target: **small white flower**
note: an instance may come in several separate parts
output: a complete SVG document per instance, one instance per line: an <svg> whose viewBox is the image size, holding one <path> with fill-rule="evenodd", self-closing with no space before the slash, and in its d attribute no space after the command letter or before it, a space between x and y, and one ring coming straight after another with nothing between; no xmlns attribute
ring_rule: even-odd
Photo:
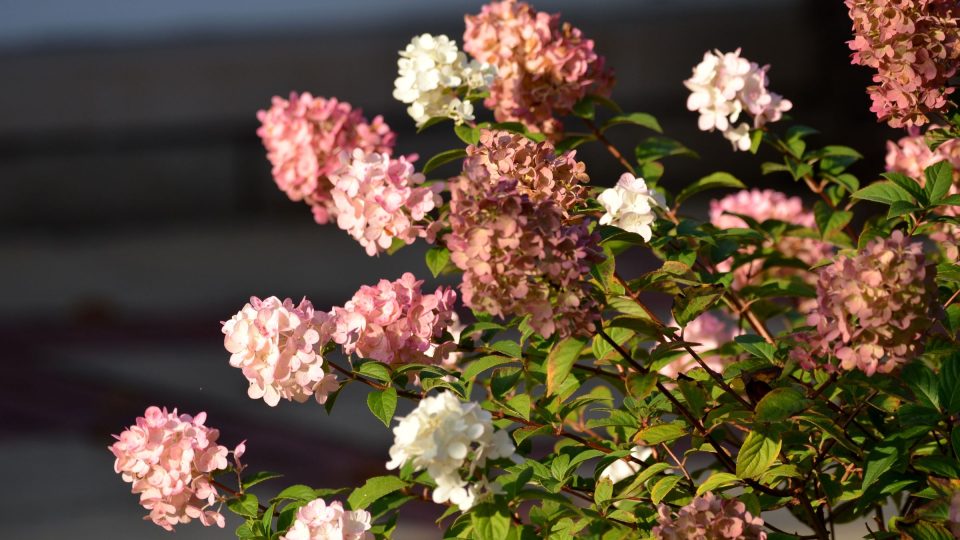
<svg viewBox="0 0 960 540"><path fill-rule="evenodd" d="M433 492L433 500L439 504L449 501L459 506L462 511L470 510L476 500L496 491L484 480L470 485L460 472L465 466L469 477L475 469L483 467L487 459L507 458L513 455L515 448L506 431L495 431L492 424L492 415L473 402L462 403L452 392L446 391L435 396L424 398L408 416L399 419L399 423L393 430L395 440L389 451L391 459L387 464L387 469L396 469L410 462L417 471L425 469L438 485Z"/></svg>
<svg viewBox="0 0 960 540"><path fill-rule="evenodd" d="M740 57L740 48L731 53L705 52L703 61L694 67L692 76L683 83L691 92L687 102L688 110L699 112L698 127L704 131L720 130L733 145L734 149L744 151L750 149L749 124L744 122L737 123L742 112L746 111L753 119L753 128L761 128L765 123L779 120L784 112L792 109L792 103L778 95L767 90L766 68Z"/></svg>
<svg viewBox="0 0 960 540"><path fill-rule="evenodd" d="M622 458L606 466L598 478L602 479L606 478L611 480L615 484L632 476L638 473L642 466L634 460L626 458ZM644 446L634 446L631 450L631 456L637 460L644 461L653 455L652 449Z"/></svg>
<svg viewBox="0 0 960 540"><path fill-rule="evenodd" d="M432 117L450 117L459 124L474 119L472 104L467 100L461 100L459 92L463 87L469 90L486 90L493 81L494 70L491 66L473 61L468 62L465 54L458 49L455 42L444 35L434 36L426 33L413 38L401 54L398 63L398 77L395 81L394 98L409 105L408 112L419 127Z"/></svg>
<svg viewBox="0 0 960 540"><path fill-rule="evenodd" d="M636 177L629 173L624 173L620 178L616 186L603 191L597 199L607 211L598 222L602 225L612 225L637 234L649 242L653 236L651 226L656 219L655 208L664 206L664 202L661 196L657 193L648 189L644 180Z"/></svg>

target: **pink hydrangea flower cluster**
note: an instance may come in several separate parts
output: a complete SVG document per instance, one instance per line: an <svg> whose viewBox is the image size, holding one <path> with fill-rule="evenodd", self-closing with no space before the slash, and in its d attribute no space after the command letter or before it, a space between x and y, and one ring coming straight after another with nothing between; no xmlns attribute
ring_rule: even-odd
<svg viewBox="0 0 960 540"><path fill-rule="evenodd" d="M322 499L315 499L297 510L296 518L286 533L279 540L371 540L375 537L370 532L372 515L364 510L348 511L344 510L342 503L338 501L334 501L328 504Z"/></svg>
<svg viewBox="0 0 960 540"><path fill-rule="evenodd" d="M368 255L372 256L389 249L396 238L410 245L417 237L426 236L426 228L415 223L424 219L426 214L442 203L438 191L444 186L437 184L433 187L420 186L425 180L423 175L414 171L414 166L406 158L390 159L389 154L367 153L360 149L355 149L351 159L329 177L334 186L331 192L333 206L339 227L346 231L364 247Z"/></svg>
<svg viewBox="0 0 960 540"><path fill-rule="evenodd" d="M899 172L917 180L923 185L925 181L924 169L941 161L948 161L954 169L960 170L960 140L952 139L931 150L917 128L910 128L907 135L895 142L887 141L886 170L892 172Z"/></svg>
<svg viewBox="0 0 960 540"><path fill-rule="evenodd" d="M483 166L488 171L487 180L495 184L503 178L516 179L518 192L536 203L552 200L566 213L585 201L585 185L589 180L584 163L575 159L576 151L570 151L557 156L552 144L546 141L537 143L522 135L505 131L481 130L479 144L468 146L467 151L473 164Z"/></svg>
<svg viewBox="0 0 960 540"><path fill-rule="evenodd" d="M262 124L258 131L273 166L273 175L278 187L293 201L304 201L312 207L316 222L326 224L331 217L332 205L330 191L333 186L328 176L341 166L338 157L342 151L349 153L358 148L368 153L392 153L395 142L395 135L379 115L369 122L364 118L360 109L354 109L349 103L313 96L309 93L298 94L293 92L288 100L275 96L270 109L258 111L257 116Z"/></svg>
<svg viewBox="0 0 960 540"><path fill-rule="evenodd" d="M441 341L444 332L453 322L453 308L456 298L456 292L447 287L440 287L432 294L422 294L421 289L423 281L417 279L410 273L405 273L397 281L382 280L375 286L362 286L343 307L335 307L332 312L334 328L332 335L333 340L342 346L344 353L372 359L387 363L416 363L439 364L457 347L454 341Z"/></svg>
<svg viewBox="0 0 960 540"><path fill-rule="evenodd" d="M746 508L745 504L735 499L724 500L716 496L711 491L696 497L674 515L668 506L663 504L659 506L658 526L654 527L652 531L654 538L668 540L728 539L733 540L765 540L768 536L763 529L764 521L761 517L752 515Z"/></svg>
<svg viewBox="0 0 960 540"><path fill-rule="evenodd" d="M709 312L706 312L687 324L682 333L683 341L700 344L691 347L712 370L721 374L728 364L728 359L715 354L705 354L733 340L738 333L734 325ZM668 364L659 369L659 373L675 380L681 374L700 367L700 365L690 354L684 353ZM671 322L671 326L677 326L676 322Z"/></svg>
<svg viewBox="0 0 960 540"><path fill-rule="evenodd" d="M465 16L464 50L480 62L495 66L497 74L485 103L499 121L520 121L530 128L558 139L564 128L556 117L570 113L574 105L588 94L609 95L613 80L612 71L606 68L604 59L594 51L594 42L583 37L580 30L560 21L560 15L536 11L527 3L514 0L501 0L485 5L479 14Z"/></svg>
<svg viewBox="0 0 960 540"><path fill-rule="evenodd" d="M711 200L709 215L711 223L719 229L740 228L748 227L742 218L731 214L739 214L752 218L761 223L767 220L777 220L794 225L816 229L814 214L803 207L802 200L798 197L789 197L783 193L772 190L754 190L741 190L719 200ZM828 244L817 239L791 236L783 236L776 246L771 246L784 256L795 258L811 266L830 256L832 250ZM764 271L762 260L756 259L734 269L734 280L731 286L736 290L752 284L758 284L758 278L785 277L799 274L805 277L812 284L816 279L814 275L796 268L778 267ZM725 272L730 271L733 262L732 258L717 264L717 269ZM750 253L755 249L751 246L743 252Z"/></svg>
<svg viewBox="0 0 960 540"><path fill-rule="evenodd" d="M175 525L197 519L205 526L225 527L225 517L213 506L218 500L218 492L212 481L212 474L228 467L227 457L231 452L224 446L216 444L220 431L205 426L206 414L202 412L194 417L150 406L142 417L138 417L135 424L115 437L117 441L109 448L116 458L114 467L124 480L132 484L132 492L140 495L140 504L150 512L145 518L171 532ZM233 452L235 461L239 459L245 449L242 443Z"/></svg>
<svg viewBox="0 0 960 540"><path fill-rule="evenodd" d="M740 56L741 49L729 53L722 53L718 50L705 52L702 62L694 67L692 76L683 83L691 92L687 102L688 110L699 112L698 127L704 131L719 130L732 144L735 150L745 151L751 147L750 131L751 125L745 122L737 123L744 111L753 118L752 127L759 128L769 122L779 121L783 113L792 109L792 103L778 94L768 91L767 66L762 67Z"/></svg>
<svg viewBox="0 0 960 540"><path fill-rule="evenodd" d="M924 136L919 133L919 128L909 128L909 134L895 142L891 141L887 143L886 167L888 171L901 173L917 180L924 187L926 180L924 169L938 162L947 161L954 169L954 183L951 187L949 193L954 194L960 192L958 184L960 165L960 140L952 139L931 150L924 140ZM954 245L960 243L960 227L949 223L936 223L929 235L931 239L938 243ZM944 206L934 209L937 214L960 217L960 209L955 206Z"/></svg>
<svg viewBox="0 0 960 540"><path fill-rule="evenodd" d="M596 302L590 297L586 278L591 263L601 259L597 236L589 232L586 223L571 224L564 222L564 210L552 200L537 202L522 192L516 180L507 178L496 181L482 159L467 157L461 176L451 182L450 224L453 231L445 238L453 263L464 272L461 290L465 306L497 316L531 314L530 326L544 336L590 333L598 316Z"/></svg>
<svg viewBox="0 0 960 540"><path fill-rule="evenodd" d="M949 79L955 75L960 64L960 29L957 18L960 14L960 8L954 0L844 0L853 23L854 39L847 43L853 51L852 60L854 64L875 68L877 72L873 77L874 85L867 88L873 102L871 109L881 120L893 127L919 126L928 122L927 112L945 108L954 88L947 87Z"/></svg>
<svg viewBox="0 0 960 540"><path fill-rule="evenodd" d="M310 301L304 299L296 306L289 298L281 301L275 296L265 299L253 298L230 320L223 323L224 347L231 353L230 364L241 369L249 381L248 395L254 399L263 399L269 406L275 406L281 398L303 403L312 396L320 403L324 403L331 392L336 391L338 383L334 374L325 373L320 349L329 339L329 314L315 310Z"/></svg>
<svg viewBox="0 0 960 540"><path fill-rule="evenodd" d="M910 242L901 231L894 231L888 239L876 238L853 257L843 256L830 265L820 269L817 287L818 304L806 321L815 329L799 336L800 345L791 352L806 370L821 367L831 372L836 368L826 360L833 357L838 359L840 368L846 370L858 369L869 375L876 372L889 373L899 365L922 353L922 336L934 323L936 312L936 291L934 269L926 265L921 242Z"/></svg>

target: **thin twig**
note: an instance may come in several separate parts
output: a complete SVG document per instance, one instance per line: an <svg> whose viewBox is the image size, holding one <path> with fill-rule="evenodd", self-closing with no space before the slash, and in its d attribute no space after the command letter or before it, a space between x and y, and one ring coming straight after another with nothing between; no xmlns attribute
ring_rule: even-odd
<svg viewBox="0 0 960 540"><path fill-rule="evenodd" d="M584 118L583 120L589 128L598 141L604 145L609 153L621 163L632 175L636 176L636 170L632 165L620 152L605 136L591 120Z"/></svg>

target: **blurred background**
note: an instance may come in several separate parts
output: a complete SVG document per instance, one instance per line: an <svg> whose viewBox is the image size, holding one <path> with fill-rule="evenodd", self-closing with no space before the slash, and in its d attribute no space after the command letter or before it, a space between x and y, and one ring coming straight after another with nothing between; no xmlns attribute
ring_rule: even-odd
<svg viewBox="0 0 960 540"><path fill-rule="evenodd" d="M271 96L297 90L338 97L364 109L368 117L381 113L399 136L399 153L417 152L424 158L459 144L447 127L436 127L415 138L412 120L391 96L398 52L415 33L445 33L461 41L464 13L478 13L481 1L309 0L0 0L0 284L0 339L4 375L0 379L0 462L5 465L6 488L0 496L5 538L58 539L167 538L169 534L139 518L144 513L112 468L111 438L151 404L209 413L208 424L221 428L223 445L248 440L247 463L319 487L359 485L365 477L383 474L391 434L365 409L363 388L348 387L332 417L315 404L282 403L274 409L247 398L245 378L228 364L219 327L252 296L309 297L321 310L346 301L358 287L411 270L424 277L423 244L407 247L393 257L373 259L336 226L316 226L306 206L290 202L275 187L256 131L256 110L269 106ZM667 161L666 185L680 186L716 170L730 170L750 185L800 193L788 176L760 176L758 158L733 151L719 133L698 133L682 83L708 48L735 49L759 64L770 64L771 89L794 101L793 116L827 134L817 142L851 145L867 157L855 170L863 181L881 172L884 140L897 135L874 121L865 90L871 73L848 64L849 23L842 3L817 0L570 0L535 2L538 9L559 12L592 39L618 75L613 97L627 110L656 114L667 132L700 152L701 161ZM616 162L597 146L580 150L595 185L612 185L620 173ZM401 538L438 538L431 522L438 509L422 504L400 519ZM179 540L231 538L235 520L223 531L192 525L178 529ZM611 134L624 150L646 133L624 126ZM848 533L857 538L867 530L854 523Z"/></svg>

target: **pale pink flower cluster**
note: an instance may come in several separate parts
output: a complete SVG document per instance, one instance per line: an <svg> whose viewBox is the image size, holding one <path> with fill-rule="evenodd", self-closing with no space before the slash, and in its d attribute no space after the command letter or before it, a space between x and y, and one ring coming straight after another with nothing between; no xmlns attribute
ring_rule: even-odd
<svg viewBox="0 0 960 540"><path fill-rule="evenodd" d="M713 353L714 350L734 339L738 332L734 325L706 311L684 327L682 335L683 341L698 344L690 346L711 370L721 374L732 360ZM668 364L659 369L658 373L675 380L681 374L700 367L700 365L690 354L684 353ZM676 322L672 321L670 326L677 326Z"/></svg>
<svg viewBox="0 0 960 540"><path fill-rule="evenodd" d="M910 242L901 231L894 231L888 239L876 238L853 257L843 256L830 265L820 269L817 287L818 304L806 321L815 329L799 336L800 346L791 351L805 369L821 367L829 371L835 370L830 358L837 358L842 370L859 369L869 376L876 372L887 373L922 353L924 333L933 325L936 313L936 291L934 267L927 267L920 242Z"/></svg>
<svg viewBox="0 0 960 540"><path fill-rule="evenodd" d="M253 399L263 399L269 406L275 406L281 398L303 403L312 396L320 403L324 403L331 392L336 391L338 384L335 375L325 372L322 367L323 359L319 350L329 339L329 314L316 310L308 300L304 299L296 306L289 298L281 301L275 296L265 299L253 298L230 320L223 323L224 347L231 353L230 364L241 369L249 381L248 395Z"/></svg>
<svg viewBox="0 0 960 540"><path fill-rule="evenodd" d="M759 128L770 122L778 121L783 113L792 109L792 103L779 95L768 91L767 66L762 67L740 56L741 49L728 53L706 51L702 63L694 67L692 77L683 83L691 92L687 102L688 109L699 113L698 127L704 131L719 130L732 144L734 149L744 151L751 148L750 128ZM753 119L752 124L738 122L745 111Z"/></svg>
<svg viewBox="0 0 960 540"><path fill-rule="evenodd" d="M197 519L205 526L225 527L225 519L218 509L212 508L219 497L211 475L228 467L227 457L231 452L224 446L216 444L220 431L205 426L206 413L201 412L195 417L150 406L142 417L138 417L135 424L114 438L118 440L109 448L116 458L114 467L124 480L132 484L132 492L140 495L140 504L150 512L145 518L171 532L175 525ZM245 449L242 443L233 452L235 461L239 459Z"/></svg>
<svg viewBox="0 0 960 540"><path fill-rule="evenodd" d="M275 96L270 109L258 111L257 116L262 124L258 131L273 166L273 175L278 187L293 201L304 201L312 207L317 223L327 223L331 217L332 204L330 192L333 186L328 176L340 167L339 155L343 152L349 153L358 148L368 153L392 153L395 142L395 135L379 115L369 122L364 118L360 109L354 109L349 103L313 96L309 93L298 94L293 92L288 100Z"/></svg>
<svg viewBox="0 0 960 540"><path fill-rule="evenodd" d="M875 68L877 72L873 77L874 85L867 88L873 103L871 109L882 120L894 127L920 126L928 122L927 113L945 108L954 89L948 83L960 65L960 30L957 19L960 15L960 8L955 0L846 0L855 36L848 44L853 51L852 60L854 64Z"/></svg>
<svg viewBox="0 0 960 540"><path fill-rule="evenodd" d="M322 499L316 499L297 509L295 520L285 534L280 536L280 540L371 540L375 537L370 532L372 515L364 510L348 511L344 510L342 503L338 501L334 501L328 504Z"/></svg>
<svg viewBox="0 0 960 540"><path fill-rule="evenodd" d="M612 72L605 67L604 59L594 51L594 42L582 36L580 30L560 21L560 15L536 11L527 3L514 0L503 0L485 5L479 14L465 16L464 50L479 61L494 66L498 72L484 105L493 110L497 121L520 121L530 128L558 139L564 129L557 117L570 113L574 105L588 94L609 95L613 80Z"/></svg>
<svg viewBox="0 0 960 540"><path fill-rule="evenodd" d="M409 245L418 237L426 236L426 228L416 223L442 202L438 192L443 184L436 184L434 188L420 186L425 180L423 175L414 171L414 166L404 157L392 160L388 154L366 153L360 149L355 149L351 159L329 177L334 187L331 192L332 203L339 227L346 231L364 247L368 255L372 256L390 248L395 238Z"/></svg>
<svg viewBox="0 0 960 540"><path fill-rule="evenodd" d="M791 224L816 230L816 223L813 213L803 207L802 200L798 197L789 197L783 193L772 190L754 190L741 190L720 200L711 200L709 215L711 223L719 229L746 228L748 224L734 213L747 216L761 223L767 220L776 220ZM773 247L784 256L795 258L810 266L831 255L832 250L829 244L813 238L790 236L785 236ZM734 280L731 286L736 290L748 285L757 285L759 278L785 277L798 274L806 278L811 284L815 282L815 275L800 269L787 267L777 267L763 271L763 260L755 259L734 269ZM717 263L717 269L724 272L731 271L733 258ZM754 249L751 245L742 252L751 254Z"/></svg>
<svg viewBox="0 0 960 540"><path fill-rule="evenodd" d="M704 495L696 497L674 515L669 506L663 504L659 506L658 526L654 527L652 531L654 538L665 540L699 540L703 539L720 540L726 539L735 540L765 540L768 534L763 530L764 520L759 516L753 516L741 501L734 499L724 500L708 491Z"/></svg>
<svg viewBox="0 0 960 540"><path fill-rule="evenodd" d="M955 170L960 170L960 139L950 139L932 151L925 142L924 137L917 128L909 128L907 136L902 137L897 142L887 141L886 171L899 172L919 181L921 185L925 184L924 170L928 167L942 161L948 161Z"/></svg>
<svg viewBox="0 0 960 540"><path fill-rule="evenodd" d="M387 363L417 363L438 364L457 347L454 341L441 341L442 337L453 321L453 308L456 297L456 292L447 287L439 287L433 294L423 294L421 288L423 281L419 281L409 272L396 281L382 280L375 286L362 286L343 307L335 307L332 312L333 327L332 340L341 345L345 354L353 354Z"/></svg>
<svg viewBox="0 0 960 540"><path fill-rule="evenodd" d="M472 309L503 317L510 315L531 315L530 326L543 336L585 334L592 331L598 315L597 303L590 295L586 277L589 273L591 263L601 259L597 235L590 233L585 222L573 224L565 222L563 209L550 199L536 202L520 191L517 180L504 178L497 181L483 163L467 157L461 177L451 180L450 224L452 231L445 239L453 263L464 272L461 287L464 304Z"/></svg>
<svg viewBox="0 0 960 540"><path fill-rule="evenodd" d="M517 191L537 203L552 199L566 214L585 202L585 184L589 182L585 163L575 160L576 152L571 150L557 156L553 144L547 141L537 143L522 135L511 132L481 129L479 144L468 146L467 151L473 165L485 167L488 173L487 180L494 184L505 178L517 180Z"/></svg>
<svg viewBox="0 0 960 540"><path fill-rule="evenodd" d="M958 181L960 174L960 140L950 139L931 151L917 127L913 127L908 129L908 135L899 139L895 144L892 140L887 143L886 167L888 171L902 173L918 181L921 186L925 186L926 180L924 169L941 161L947 161L954 168L954 182L949 191L952 195L960 192ZM928 236L937 243L955 245L960 243L960 227L949 223L936 223ZM960 213L960 208L953 206L942 206L933 210L938 214L957 217Z"/></svg>

